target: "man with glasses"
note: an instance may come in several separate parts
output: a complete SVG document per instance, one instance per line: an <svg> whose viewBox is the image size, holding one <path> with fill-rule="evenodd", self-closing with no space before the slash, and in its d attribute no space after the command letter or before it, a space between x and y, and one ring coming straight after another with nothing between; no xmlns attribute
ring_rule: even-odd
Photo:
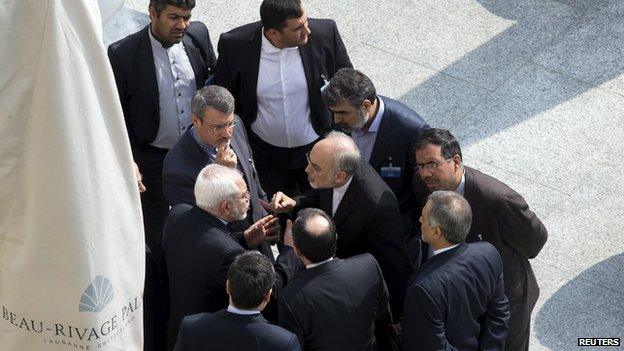
<svg viewBox="0 0 624 351"><path fill-rule="evenodd" d="M169 280L171 309L167 343L170 350L175 344L179 325L184 316L204 312L215 312L228 306L226 283L228 269L237 256L247 250L231 235L230 224L247 218L249 203L249 192L241 173L237 169L215 164L211 164L202 169L194 187L195 205L181 204L174 206L167 216L164 229L163 244ZM284 237L284 246L274 265L276 276L272 289L276 295L290 279L300 264L292 248L292 234L287 230ZM269 238L277 236L277 219L272 216L267 216L255 222L243 233L250 247L255 247Z"/></svg>
<svg viewBox="0 0 624 351"><path fill-rule="evenodd" d="M503 262L505 291L510 303L509 333L505 343L505 350L528 350L531 314L539 295L539 288L529 260L536 257L547 241L547 231L543 224L521 196L502 182L479 171L463 165L462 153L458 142L448 130L432 129L421 133L421 139L415 144L416 173L423 182L421 186L415 182L415 194L422 199L416 213L421 212L429 192L440 190L453 191L465 197L472 209L473 215L472 224L465 242L486 241L497 247ZM425 257L431 257L431 250L423 250Z"/></svg>

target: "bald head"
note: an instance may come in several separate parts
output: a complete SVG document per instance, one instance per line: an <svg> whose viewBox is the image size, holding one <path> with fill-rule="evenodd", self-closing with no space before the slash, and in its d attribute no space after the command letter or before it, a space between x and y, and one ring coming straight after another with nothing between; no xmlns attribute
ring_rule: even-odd
<svg viewBox="0 0 624 351"><path fill-rule="evenodd" d="M321 210L313 208L301 210L293 225L293 239L295 248L309 261L312 263L322 262L334 256L336 251L336 246L337 236L335 226L332 220L326 213Z"/></svg>

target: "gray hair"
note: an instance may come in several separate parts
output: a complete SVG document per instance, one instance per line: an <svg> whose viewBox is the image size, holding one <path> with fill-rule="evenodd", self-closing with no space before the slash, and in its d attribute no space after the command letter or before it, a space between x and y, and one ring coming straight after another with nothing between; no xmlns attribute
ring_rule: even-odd
<svg viewBox="0 0 624 351"><path fill-rule="evenodd" d="M373 82L365 75L360 71L350 68L342 68L332 77L327 88L323 89L322 93L322 97L327 106L334 106L339 104L346 99L352 106L359 107L366 99L372 103L375 101L377 95Z"/></svg>
<svg viewBox="0 0 624 351"><path fill-rule="evenodd" d="M214 211L218 210L218 206L224 201L231 200L237 196L239 191L236 181L238 179L242 179L242 174L236 169L230 168L216 164L210 164L202 169L197 178L194 188L194 192L197 206L206 211Z"/></svg>
<svg viewBox="0 0 624 351"><path fill-rule="evenodd" d="M353 175L358 169L361 158L360 152L352 138L342 132L332 131L327 134L324 139L330 143L335 165L335 171L337 172L341 170L346 172L348 176Z"/></svg>
<svg viewBox="0 0 624 351"><path fill-rule="evenodd" d="M450 244L458 244L464 242L470 230L472 219L472 212L469 203L460 195L452 191L436 191L428 196L428 203L430 204L429 223L429 227L439 227L442 231L444 237Z"/></svg>
<svg viewBox="0 0 624 351"><path fill-rule="evenodd" d="M230 114L234 112L235 106L235 101L233 96L226 88L215 85L211 85L202 88L196 92L191 103L191 113L201 120L203 119L204 110L209 107L215 109L215 110L225 114Z"/></svg>

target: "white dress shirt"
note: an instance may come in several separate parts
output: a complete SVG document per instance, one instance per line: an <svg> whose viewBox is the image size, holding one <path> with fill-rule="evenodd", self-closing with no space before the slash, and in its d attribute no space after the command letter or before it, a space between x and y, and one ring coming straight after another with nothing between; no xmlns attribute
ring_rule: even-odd
<svg viewBox="0 0 624 351"><path fill-rule="evenodd" d="M196 90L195 75L186 52L183 42L178 43L166 48L152 35L151 30L148 30L154 61L159 98L159 110L160 118L159 127L156 137L150 145L169 150L181 137L191 125L190 111L192 98Z"/></svg>
<svg viewBox="0 0 624 351"><path fill-rule="evenodd" d="M376 139L378 130L385 111L385 104L381 98L377 97L378 104L378 110L368 130L358 129L352 132L351 136L360 151L362 159L369 162Z"/></svg>
<svg viewBox="0 0 624 351"><path fill-rule="evenodd" d="M455 245L448 247L437 250L434 250L431 257L432 257L441 253L452 249L458 246L460 244L455 244Z"/></svg>
<svg viewBox="0 0 624 351"><path fill-rule="evenodd" d="M336 211L339 206L341 201L349 186L354 176L350 176L352 177L342 186L337 188L333 188L332 205L332 217L334 216Z"/></svg>
<svg viewBox="0 0 624 351"><path fill-rule="evenodd" d="M258 112L256 120L251 124L251 129L264 141L275 146L287 148L292 148L309 144L316 140L319 136L315 131L310 120L310 108L307 82L299 49L295 47L281 49L274 47L266 37L262 34L261 52L256 93L257 97Z"/></svg>
<svg viewBox="0 0 624 351"><path fill-rule="evenodd" d="M329 262L333 260L333 257L331 257L328 259L320 262L314 263L313 263L306 265L306 269L311 269Z"/></svg>
<svg viewBox="0 0 624 351"><path fill-rule="evenodd" d="M256 310L243 310L236 307L230 304L227 308L227 311L231 313L242 315L251 315L260 314L260 311Z"/></svg>

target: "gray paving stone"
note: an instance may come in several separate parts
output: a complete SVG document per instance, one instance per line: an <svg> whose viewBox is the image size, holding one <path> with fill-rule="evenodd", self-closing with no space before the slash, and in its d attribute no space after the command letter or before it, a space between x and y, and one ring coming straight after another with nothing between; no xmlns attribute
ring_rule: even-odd
<svg viewBox="0 0 624 351"><path fill-rule="evenodd" d="M439 73L427 68L394 55L370 46L364 45L350 52L354 67L369 76L375 85L378 93L398 100L410 106L424 118L429 125L440 128L448 128L474 108L477 104L485 99L491 92L485 89L447 75Z"/></svg>
<svg viewBox="0 0 624 351"><path fill-rule="evenodd" d="M441 71L466 80L486 88L495 89L517 70L522 64L562 31L573 19L574 12L569 6L551 1L492 1L421 0L413 2L391 20L371 39L370 44L422 64L437 71Z"/></svg>
<svg viewBox="0 0 624 351"><path fill-rule="evenodd" d="M601 1L590 9L579 21L575 23L566 35L536 57L535 62L596 86L601 85L618 93L624 95L624 60L621 59L624 55L624 2L616 0Z"/></svg>
<svg viewBox="0 0 624 351"><path fill-rule="evenodd" d="M621 118L624 113L624 97L599 89L592 89L588 85L546 70L530 63L521 69L483 103L451 129L463 143L467 155L551 187L570 195L583 182L586 175L594 172L599 165L609 166L609 158L614 155L614 146L621 151L621 137L624 133Z"/></svg>

